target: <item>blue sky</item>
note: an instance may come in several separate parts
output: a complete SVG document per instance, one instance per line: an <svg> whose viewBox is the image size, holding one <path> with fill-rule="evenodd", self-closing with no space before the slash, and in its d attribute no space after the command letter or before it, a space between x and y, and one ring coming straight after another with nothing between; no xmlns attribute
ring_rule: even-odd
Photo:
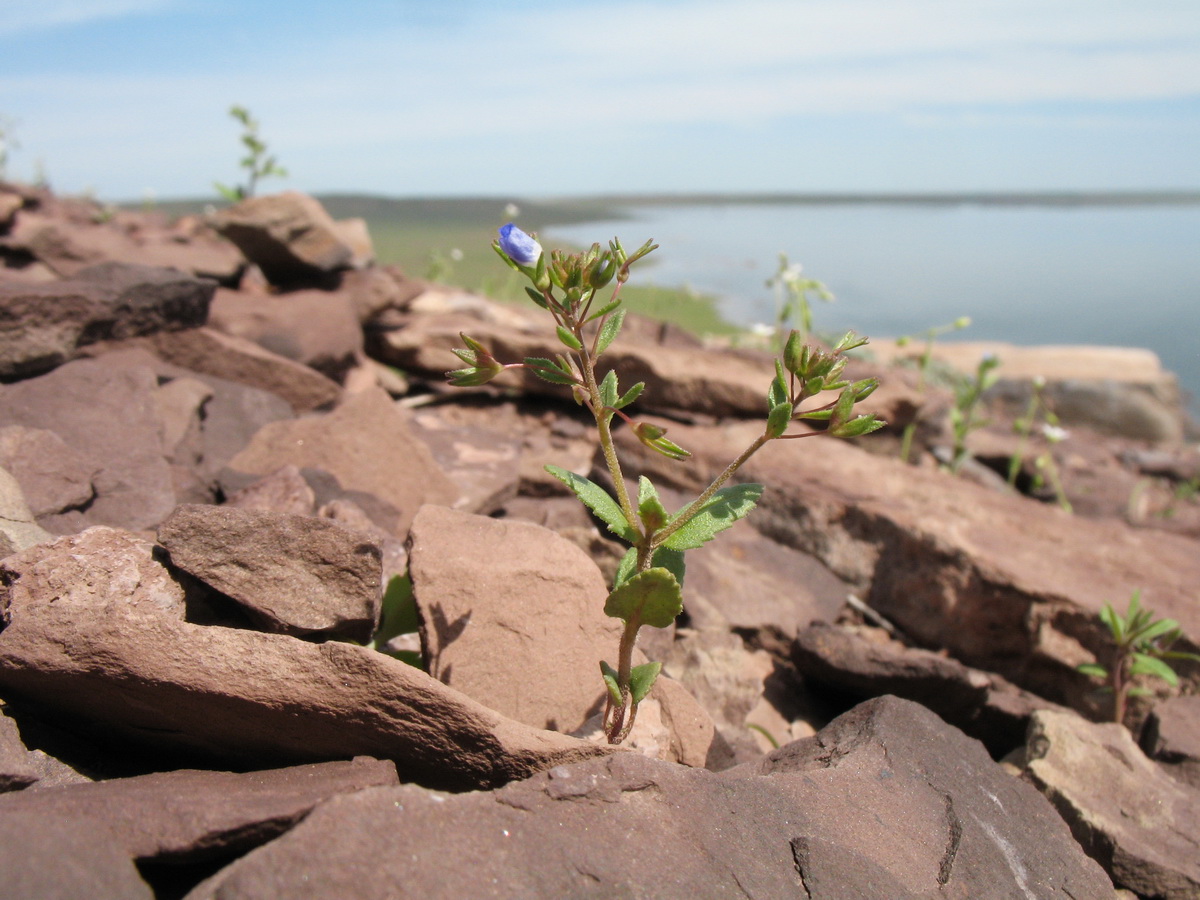
<svg viewBox="0 0 1200 900"><path fill-rule="evenodd" d="M1200 189L1200 2L1193 0L668 0L651 2L527 0L510 2L371 0L0 0L0 120L20 144L9 152L9 175L29 180L41 169L60 192L92 191L105 200L211 195L213 180L237 181L238 127L226 114L234 102L247 106L261 122L263 136L291 175L277 187L406 195L540 196L615 192Z"/></svg>

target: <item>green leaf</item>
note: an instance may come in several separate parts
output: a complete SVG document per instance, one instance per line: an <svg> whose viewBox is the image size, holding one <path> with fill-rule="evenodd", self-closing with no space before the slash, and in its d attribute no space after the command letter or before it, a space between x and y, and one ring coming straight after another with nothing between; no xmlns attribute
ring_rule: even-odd
<svg viewBox="0 0 1200 900"><path fill-rule="evenodd" d="M645 382L638 382L629 389L613 406L618 409L626 407L640 396L645 388Z"/></svg>
<svg viewBox="0 0 1200 900"><path fill-rule="evenodd" d="M557 362L544 358L526 358L522 361L526 367L538 377L546 381L557 384L572 385L577 383L576 377L563 371Z"/></svg>
<svg viewBox="0 0 1200 900"><path fill-rule="evenodd" d="M1106 603L1099 613L1101 620L1109 630L1115 640L1119 641L1124 632L1124 623L1110 603Z"/></svg>
<svg viewBox="0 0 1200 900"><path fill-rule="evenodd" d="M544 309L548 309L549 307L545 298L541 292L530 286L526 286L525 290L528 296L539 306Z"/></svg>
<svg viewBox="0 0 1200 900"><path fill-rule="evenodd" d="M680 587L674 575L665 568L655 567L631 577L608 595L604 611L608 616L664 629L671 625L682 610L682 595Z"/></svg>
<svg viewBox="0 0 1200 900"><path fill-rule="evenodd" d="M395 651L377 648L381 652L406 664L418 669L424 670L424 662L420 652L412 650L395 650Z"/></svg>
<svg viewBox="0 0 1200 900"><path fill-rule="evenodd" d="M669 521L669 515L660 500L656 490L651 482L644 476L639 477L638 514L647 533L652 532L664 526Z"/></svg>
<svg viewBox="0 0 1200 900"><path fill-rule="evenodd" d="M589 322L602 317L608 314L621 305L622 301L620 299L616 299L605 305L595 312L588 316L587 321Z"/></svg>
<svg viewBox="0 0 1200 900"><path fill-rule="evenodd" d="M775 361L776 374L770 385L767 402L768 412L783 403L789 402L787 383L782 364L779 360Z"/></svg>
<svg viewBox="0 0 1200 900"><path fill-rule="evenodd" d="M601 661L600 666L602 677L613 703L620 705L622 699L618 681L618 672L605 662Z"/></svg>
<svg viewBox="0 0 1200 900"><path fill-rule="evenodd" d="M1173 631L1178 630L1179 626L1176 620L1167 618L1148 623L1135 635L1139 643L1147 642Z"/></svg>
<svg viewBox="0 0 1200 900"><path fill-rule="evenodd" d="M792 419L793 408L790 402L785 401L771 408L768 418L766 430L769 437L775 438L783 434L787 429Z"/></svg>
<svg viewBox="0 0 1200 900"><path fill-rule="evenodd" d="M1134 653L1130 671L1134 675L1148 675L1159 678L1172 686L1176 686L1178 682L1178 677L1172 668L1160 659L1141 653Z"/></svg>
<svg viewBox="0 0 1200 900"><path fill-rule="evenodd" d="M625 518L618 503L602 488L584 477L554 465L545 465L545 471L557 478L573 491L582 503L607 525L611 531L630 543L634 543L638 536Z"/></svg>
<svg viewBox="0 0 1200 900"><path fill-rule="evenodd" d="M849 421L835 427L830 428L829 432L832 437L847 439L869 434L884 427L886 422L877 418L874 414L860 415Z"/></svg>
<svg viewBox="0 0 1200 900"><path fill-rule="evenodd" d="M620 308L615 311L604 323L600 331L597 342L596 356L602 354L617 336L622 326L626 313L626 309Z"/></svg>
<svg viewBox="0 0 1200 900"><path fill-rule="evenodd" d="M557 334L561 342L566 346L573 350L582 350L582 343L572 332L563 326L559 325L556 329Z"/></svg>
<svg viewBox="0 0 1200 900"><path fill-rule="evenodd" d="M618 381L615 371L610 370L598 386L600 396L602 405L608 407L616 408L618 401L618 396L619 392Z"/></svg>
<svg viewBox="0 0 1200 900"><path fill-rule="evenodd" d="M651 690L662 668L662 662L651 662L631 668L630 674L630 687L633 704L639 704Z"/></svg>
<svg viewBox="0 0 1200 900"><path fill-rule="evenodd" d="M764 489L763 485L754 482L724 487L717 491L702 508L664 542L663 546L677 550L698 548L748 514L755 506Z"/></svg>
<svg viewBox="0 0 1200 900"><path fill-rule="evenodd" d="M1085 675L1106 679L1108 678L1108 670L1102 665L1090 663L1077 665L1076 670Z"/></svg>
<svg viewBox="0 0 1200 900"><path fill-rule="evenodd" d="M666 547L660 547L655 550L651 561L653 567L665 568L674 575L678 584L682 587L684 583L686 568L684 555L683 551L673 550ZM636 548L630 548L619 563L614 579L613 585L614 589L622 584L632 576L636 569L637 552Z"/></svg>
<svg viewBox="0 0 1200 900"><path fill-rule="evenodd" d="M1153 692L1145 688L1137 687L1131 687L1125 693L1130 697L1139 697L1150 696Z"/></svg>
<svg viewBox="0 0 1200 900"><path fill-rule="evenodd" d="M419 630L420 619L415 600L410 577L406 574L393 576L390 580L382 598L380 624L372 638L372 646L378 649L398 635L413 633Z"/></svg>

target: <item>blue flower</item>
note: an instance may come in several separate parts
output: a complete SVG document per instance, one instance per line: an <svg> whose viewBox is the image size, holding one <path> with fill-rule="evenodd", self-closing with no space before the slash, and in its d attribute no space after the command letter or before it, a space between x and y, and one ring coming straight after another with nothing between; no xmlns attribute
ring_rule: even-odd
<svg viewBox="0 0 1200 900"><path fill-rule="evenodd" d="M531 268L535 266L542 255L543 251L539 243L511 222L499 228L499 244L502 251L514 262L521 266Z"/></svg>

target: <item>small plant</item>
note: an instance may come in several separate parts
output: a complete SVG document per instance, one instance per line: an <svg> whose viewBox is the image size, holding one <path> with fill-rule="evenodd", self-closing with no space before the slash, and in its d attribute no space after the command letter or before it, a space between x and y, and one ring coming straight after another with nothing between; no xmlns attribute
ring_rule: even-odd
<svg viewBox="0 0 1200 900"><path fill-rule="evenodd" d="M229 115L243 125L241 141L247 152L238 165L246 171L248 183L231 188L219 182L214 182L215 187L221 195L231 202L235 203L254 196L259 180L268 177L287 177L287 171L277 163L275 156L267 154L266 144L258 137L259 124L244 107L235 105L229 109Z"/></svg>
<svg viewBox="0 0 1200 900"><path fill-rule="evenodd" d="M972 378L959 380L955 388L955 402L950 411L950 416L954 439L951 457L947 468L956 475L971 456L965 442L971 433L987 425L987 420L979 416L979 407L984 393L996 383L997 376L994 370L1000 362L993 354L986 354L980 361Z"/></svg>
<svg viewBox="0 0 1200 900"><path fill-rule="evenodd" d="M18 148L19 144L14 137L15 122L7 116L0 115L0 180L7 179L7 168L11 150Z"/></svg>
<svg viewBox="0 0 1200 900"><path fill-rule="evenodd" d="M964 329L970 326L972 320L968 317L961 317L948 324L932 327L919 336L924 339L924 348L917 362L918 376L917 391L923 393L932 368L934 344L937 338L944 334ZM907 424L903 430L901 446L901 461L908 462L910 458L912 443L918 424L914 421ZM897 338L896 347L905 347L915 339L911 334Z"/></svg>
<svg viewBox="0 0 1200 900"><path fill-rule="evenodd" d="M434 250L429 253L425 279L431 282L450 283L453 278L455 265L463 261L464 255L461 249L454 247L445 255L439 250Z"/></svg>
<svg viewBox="0 0 1200 900"><path fill-rule="evenodd" d="M1148 690L1133 685L1131 680L1140 675L1158 678L1174 688L1178 683L1178 676L1165 659L1185 659L1200 662L1200 655L1169 649L1181 636L1181 629L1174 619L1155 619L1152 612L1141 607L1140 590L1133 592L1125 615L1118 614L1110 603L1106 603L1099 616L1110 632L1114 647L1110 667L1092 663L1077 666L1080 673L1105 680L1104 691L1112 693L1114 698L1113 720L1119 724L1124 722L1128 697L1149 694Z"/></svg>
<svg viewBox="0 0 1200 900"><path fill-rule="evenodd" d="M380 652L385 653L418 668L423 668L423 661L419 651L407 650L389 650L388 643L398 636L417 633L421 624L413 592L411 578L407 573L393 576L389 581L381 602L380 623L368 646Z"/></svg>
<svg viewBox="0 0 1200 900"><path fill-rule="evenodd" d="M602 728L610 744L622 743L633 726L637 708L653 686L661 668L659 661L633 666L633 652L642 626L668 627L683 610L684 551L701 546L751 512L764 488L758 484L726 484L744 463L770 441L825 435L847 439L875 431L885 424L872 415L855 415L853 407L877 388L876 378L851 383L843 379L844 352L867 342L850 332L829 351L806 345L796 330L787 339L766 396L767 420L763 431L697 498L673 514L666 510L649 478L639 477L636 496L627 487L612 435L614 419L620 419L646 448L680 461L691 455L668 438L664 427L630 417L627 410L646 388L641 382L621 391L615 370L597 376L597 363L620 331L625 315L619 295L633 265L658 247L649 240L631 255L615 237L603 251L598 243L578 254L555 250L548 257L534 237L508 223L493 247L505 262L532 283L525 290L532 301L551 316L564 351L553 358L531 358L506 364L496 359L489 349L463 333L466 348L454 351L466 367L446 373L452 385L469 386L485 384L506 370L522 370L571 390L576 401L591 411L616 497L584 477L556 466L545 467L628 546L605 602L605 613L624 622L616 666L599 663L607 697ZM788 432L795 419L825 421L825 431ZM836 392L836 400L803 410L804 402L825 392ZM597 294L611 284L613 291L606 302L597 302Z"/></svg>
<svg viewBox="0 0 1200 900"><path fill-rule="evenodd" d="M1049 446L1034 461L1035 473L1032 488L1035 492L1048 482L1055 493L1058 505L1069 514L1074 511L1066 495L1052 451L1053 446L1065 440L1069 435L1044 397L1045 379L1038 375L1032 380L1030 401L1023 415L1014 421L1013 428L1020 438L1017 448L1010 458L1007 473L1007 482L1011 487L1015 487L1027 444L1034 431L1039 431Z"/></svg>
<svg viewBox="0 0 1200 900"><path fill-rule="evenodd" d="M766 282L766 286L774 289L776 297L776 321L775 334L782 348L785 333L791 328L799 331L802 343L808 341L812 332L812 305L809 298L814 298L831 303L835 297L825 284L816 280L802 277L802 265L790 263L785 253L780 253L778 271Z"/></svg>

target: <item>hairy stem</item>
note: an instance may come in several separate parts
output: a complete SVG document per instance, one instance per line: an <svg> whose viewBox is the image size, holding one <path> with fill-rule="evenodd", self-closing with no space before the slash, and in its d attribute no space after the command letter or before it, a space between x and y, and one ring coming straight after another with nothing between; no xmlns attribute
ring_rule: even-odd
<svg viewBox="0 0 1200 900"><path fill-rule="evenodd" d="M724 485L749 458L766 444L771 439L765 431L735 459L726 468L696 499L682 510L671 523L655 533L652 538L652 547L661 546L668 538L700 512L713 495Z"/></svg>

